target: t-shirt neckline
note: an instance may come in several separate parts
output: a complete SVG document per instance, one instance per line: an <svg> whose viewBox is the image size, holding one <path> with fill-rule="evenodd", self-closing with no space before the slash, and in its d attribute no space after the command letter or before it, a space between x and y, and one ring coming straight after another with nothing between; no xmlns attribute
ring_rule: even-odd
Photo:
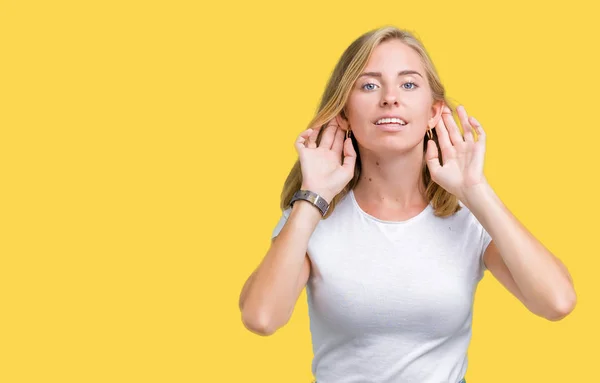
<svg viewBox="0 0 600 383"><path fill-rule="evenodd" d="M412 217L402 221L395 221L383 220L378 218L371 215L366 212L361 208L356 200L353 188L349 192L353 204L359 213L368 218L377 222L385 224L394 224L399 225L411 223L421 218L426 215L429 211L433 209L431 203L428 203L426 207L422 211L416 215Z"/></svg>

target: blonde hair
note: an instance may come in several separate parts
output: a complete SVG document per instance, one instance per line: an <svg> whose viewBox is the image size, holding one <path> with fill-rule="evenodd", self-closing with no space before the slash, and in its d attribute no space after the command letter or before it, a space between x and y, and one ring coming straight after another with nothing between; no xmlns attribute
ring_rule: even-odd
<svg viewBox="0 0 600 383"><path fill-rule="evenodd" d="M318 111L308 127L321 127L316 143L319 144L326 124L338 114L342 112L354 84L366 66L373 51L378 45L388 40L397 39L416 51L421 58L432 94L434 102L443 101L451 110L455 109L449 103L445 94L445 89L429 56L422 43L411 32L399 29L393 26L386 26L365 33L349 45L336 65L323 93ZM449 216L457 212L461 209L458 198L444 189L433 181L425 161L423 161L422 177L426 198L432 205L435 215L441 217ZM299 190L302 184L302 176L299 158L293 166L284 184L281 196L280 208L284 210L290 207L290 202L295 192ZM336 205L358 182L361 172L361 163L356 140L352 134L352 140L357 156L353 177L340 193L330 203L330 208L324 218L330 217ZM439 141L434 129L432 129L433 139L437 145L439 158L442 159ZM427 137L425 137L423 151L426 152Z"/></svg>

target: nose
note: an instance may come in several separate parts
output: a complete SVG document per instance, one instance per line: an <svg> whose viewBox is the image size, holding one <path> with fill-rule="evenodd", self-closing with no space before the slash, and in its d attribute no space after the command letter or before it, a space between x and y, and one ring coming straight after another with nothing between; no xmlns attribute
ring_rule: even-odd
<svg viewBox="0 0 600 383"><path fill-rule="evenodd" d="M391 105L398 106L399 104L397 92L397 90L392 87L393 88L387 88L383 93L383 95L380 103L382 107L386 107Z"/></svg>

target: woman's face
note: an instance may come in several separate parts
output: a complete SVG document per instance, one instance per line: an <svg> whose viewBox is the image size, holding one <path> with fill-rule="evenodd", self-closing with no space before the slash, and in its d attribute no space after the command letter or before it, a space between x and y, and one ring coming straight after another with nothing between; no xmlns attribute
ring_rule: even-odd
<svg viewBox="0 0 600 383"><path fill-rule="evenodd" d="M345 108L345 112L352 131L361 147L380 153L385 152L397 152L411 149L422 142L428 128L434 126L436 112L441 106L441 102L435 111L432 107L432 95L420 57L413 49L398 40L391 40L378 45L375 49L363 73L354 84ZM379 121L386 116L398 117L404 122L392 121Z"/></svg>

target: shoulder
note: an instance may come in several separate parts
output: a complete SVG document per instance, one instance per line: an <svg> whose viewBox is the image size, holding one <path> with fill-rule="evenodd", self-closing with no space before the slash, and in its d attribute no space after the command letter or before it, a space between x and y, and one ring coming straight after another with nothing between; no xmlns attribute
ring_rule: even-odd
<svg viewBox="0 0 600 383"><path fill-rule="evenodd" d="M292 210L292 207L287 207L289 208L284 209L282 213L282 215L285 219L289 218L290 215Z"/></svg>
<svg viewBox="0 0 600 383"><path fill-rule="evenodd" d="M459 205L461 209L451 216L447 218L450 219L454 225L461 227L463 231L470 232L477 235L482 235L485 230L476 217L469 209L464 203L459 200Z"/></svg>

